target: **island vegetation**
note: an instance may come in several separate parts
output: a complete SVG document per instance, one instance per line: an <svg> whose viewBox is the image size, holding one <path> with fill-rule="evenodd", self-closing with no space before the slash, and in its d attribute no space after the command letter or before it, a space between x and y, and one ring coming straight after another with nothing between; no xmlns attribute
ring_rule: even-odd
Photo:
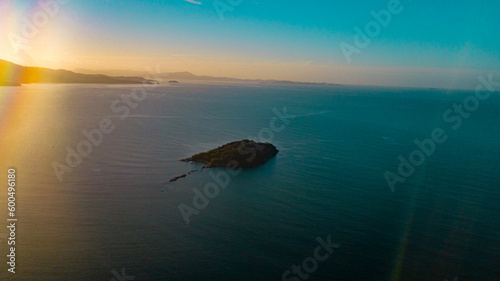
<svg viewBox="0 0 500 281"><path fill-rule="evenodd" d="M190 161L207 164L207 168L218 167L226 167L230 162L237 163L240 168L251 168L259 166L263 164L276 155L278 152L277 148L273 145L269 143L260 143L246 139L244 140L231 142L214 149L194 155L189 158L180 160L185 162Z"/></svg>

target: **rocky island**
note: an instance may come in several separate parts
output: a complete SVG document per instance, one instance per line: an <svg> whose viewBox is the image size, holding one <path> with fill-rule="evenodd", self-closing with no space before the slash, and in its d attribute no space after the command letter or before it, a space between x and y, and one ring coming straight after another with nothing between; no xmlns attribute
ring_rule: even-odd
<svg viewBox="0 0 500 281"><path fill-rule="evenodd" d="M214 149L194 155L185 159L180 160L184 162L197 162L207 164L199 170L192 170L187 173L174 177L168 181L170 182L174 182L191 174L201 171L206 168L221 167L225 167L228 169L253 168L262 165L278 153L277 147L269 143L260 143L246 139L244 140L231 142Z"/></svg>
<svg viewBox="0 0 500 281"><path fill-rule="evenodd" d="M276 155L278 151L275 146L269 143L259 143L246 139L244 140L231 142L214 149L194 155L189 158L180 160L186 162L192 161L207 164L207 168L218 167L226 167L231 162L236 162L240 168L252 168L263 164Z"/></svg>

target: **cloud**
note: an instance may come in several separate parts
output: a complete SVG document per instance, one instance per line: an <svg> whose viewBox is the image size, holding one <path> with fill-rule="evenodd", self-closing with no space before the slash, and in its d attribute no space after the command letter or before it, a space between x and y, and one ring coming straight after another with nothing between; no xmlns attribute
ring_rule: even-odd
<svg viewBox="0 0 500 281"><path fill-rule="evenodd" d="M202 3L198 1L192 0L184 0L184 1L195 4L200 5L202 5Z"/></svg>

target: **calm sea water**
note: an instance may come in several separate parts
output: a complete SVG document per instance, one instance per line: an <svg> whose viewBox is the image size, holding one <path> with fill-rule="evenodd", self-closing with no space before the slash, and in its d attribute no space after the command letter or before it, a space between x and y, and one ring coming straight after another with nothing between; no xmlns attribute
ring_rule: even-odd
<svg viewBox="0 0 500 281"><path fill-rule="evenodd" d="M300 87L221 84L184 84L148 88L147 96L122 120L118 117L125 112L112 107L113 102L130 93L134 87L86 85L28 85L18 88L0 88L1 181L6 183L7 167L16 167L17 183L16 274L7 274L5 227L1 237L2 275L13 280L124 280L122 269L136 280L282 280L283 273L313 254L319 237L340 243L327 260L319 262L316 270L306 276L288 275L289 280L454 280L500 280L500 166L499 123L500 99L497 93L485 101L455 130L443 118L443 113L473 93L461 91L360 87ZM230 182L187 226L178 208L181 203L193 206L194 187L200 190L213 180L206 169L167 185L170 178L201 166L177 160L231 141L248 138L258 139L269 137L280 151L277 157L259 168L248 170L230 178ZM384 177L385 170L397 172L399 154L406 158L417 148L413 141L429 138L434 128L442 128L449 138L403 183L398 183L392 193ZM81 131L97 128L103 119L110 119L114 128L71 173L64 174L62 183L57 179L52 166L55 161L66 165L67 147L74 149L85 137ZM289 118L283 130L269 135L270 121L285 108ZM5 187L0 195L2 220L7 218L7 193Z"/></svg>

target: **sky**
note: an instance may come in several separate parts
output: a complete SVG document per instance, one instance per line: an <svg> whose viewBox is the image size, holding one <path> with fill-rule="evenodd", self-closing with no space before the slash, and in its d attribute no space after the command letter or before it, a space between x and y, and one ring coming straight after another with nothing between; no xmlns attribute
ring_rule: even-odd
<svg viewBox="0 0 500 281"><path fill-rule="evenodd" d="M50 68L107 70L114 69L145 71L146 67L158 68L163 72L188 71L198 75L223 76L256 79L272 79L349 84L452 88L474 88L479 75L500 75L500 1L445 0L441 1L419 0L351 0L347 1L327 0L308 1L210 0L44 0L32 1L0 0L0 58L24 65L41 66Z"/></svg>

